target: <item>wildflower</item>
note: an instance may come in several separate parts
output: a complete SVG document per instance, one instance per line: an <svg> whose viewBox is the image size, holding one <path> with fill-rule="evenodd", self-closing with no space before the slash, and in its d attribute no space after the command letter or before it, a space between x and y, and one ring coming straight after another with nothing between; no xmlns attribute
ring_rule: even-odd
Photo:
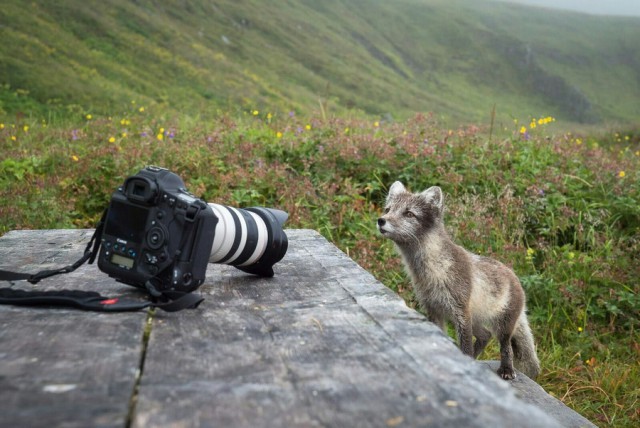
<svg viewBox="0 0 640 428"><path fill-rule="evenodd" d="M163 133L161 132L159 133L158 133L156 137L158 139L156 140L162 141L164 137Z"/></svg>
<svg viewBox="0 0 640 428"><path fill-rule="evenodd" d="M526 260L530 262L533 260L535 254L535 250L531 248L527 248L526 253Z"/></svg>
<svg viewBox="0 0 640 428"><path fill-rule="evenodd" d="M159 133L162 134L165 132L165 128L161 127L159 130Z"/></svg>
<svg viewBox="0 0 640 428"><path fill-rule="evenodd" d="M376 127L376 128L380 126L379 122L377 121L374 122L374 127Z"/></svg>
<svg viewBox="0 0 640 428"><path fill-rule="evenodd" d="M28 125L24 125L23 128L23 129L25 133L29 131L29 127Z"/></svg>
<svg viewBox="0 0 640 428"><path fill-rule="evenodd" d="M74 162L78 162L79 160L78 156L74 155L72 155L71 158Z"/></svg>
<svg viewBox="0 0 640 428"><path fill-rule="evenodd" d="M574 252L570 252L567 254L567 258L570 260L573 260L575 258L575 254Z"/></svg>
<svg viewBox="0 0 640 428"><path fill-rule="evenodd" d="M145 107L140 107L139 110L140 113L143 113L145 111Z"/></svg>
<svg viewBox="0 0 640 428"><path fill-rule="evenodd" d="M71 133L72 135L72 140L74 141L78 139L78 137L79 139L78 132L75 128L74 131L73 129Z"/></svg>
<svg viewBox="0 0 640 428"><path fill-rule="evenodd" d="M273 117L271 113L268 113L267 115L267 119L269 122L272 118Z"/></svg>
<svg viewBox="0 0 640 428"><path fill-rule="evenodd" d="M252 114L255 116L258 116L259 115L259 111L257 110L253 110Z"/></svg>
<svg viewBox="0 0 640 428"><path fill-rule="evenodd" d="M276 134L277 139L278 138L282 138L283 135L282 132L278 131Z"/></svg>
<svg viewBox="0 0 640 428"><path fill-rule="evenodd" d="M312 128L310 124L307 124L305 127L306 130L311 130Z"/></svg>
<svg viewBox="0 0 640 428"><path fill-rule="evenodd" d="M522 126L519 131L521 135L522 134L525 134L527 132L527 128L524 126Z"/></svg>
<svg viewBox="0 0 640 428"><path fill-rule="evenodd" d="M113 137L110 137L108 141L110 142L108 143L115 143L116 140L115 137L111 136Z"/></svg>
<svg viewBox="0 0 640 428"><path fill-rule="evenodd" d="M14 135L13 135L10 137L12 141L16 141L17 139L18 138Z"/></svg>
<svg viewBox="0 0 640 428"><path fill-rule="evenodd" d="M4 129L5 127L4 123L0 123L0 130Z"/></svg>
<svg viewBox="0 0 640 428"><path fill-rule="evenodd" d="M577 138L575 141L577 145L581 145L583 142L584 141L580 138Z"/></svg>
<svg viewBox="0 0 640 428"><path fill-rule="evenodd" d="M289 113L289 117L292 118L295 116L295 112L294 111L290 111Z"/></svg>
<svg viewBox="0 0 640 428"><path fill-rule="evenodd" d="M578 327L578 331L580 334L583 330L583 328L582 327Z"/></svg>
<svg viewBox="0 0 640 428"><path fill-rule="evenodd" d="M535 129L537 125L536 126L536 121L537 120L533 119L530 124L530 129Z"/></svg>
<svg viewBox="0 0 640 428"><path fill-rule="evenodd" d="M127 136L127 132L124 132L121 134L123 138L126 138Z"/></svg>
<svg viewBox="0 0 640 428"><path fill-rule="evenodd" d="M620 178L624 178L626 175L625 171L620 171L618 174L618 175Z"/></svg>
<svg viewBox="0 0 640 428"><path fill-rule="evenodd" d="M87 120L91 120L92 119L92 115L91 114L87 114L86 117Z"/></svg>
<svg viewBox="0 0 640 428"><path fill-rule="evenodd" d="M350 129L351 128L347 127L344 129L344 133L347 134L349 133Z"/></svg>
<svg viewBox="0 0 640 428"><path fill-rule="evenodd" d="M636 151L635 154L636 156L640 156L640 151Z"/></svg>

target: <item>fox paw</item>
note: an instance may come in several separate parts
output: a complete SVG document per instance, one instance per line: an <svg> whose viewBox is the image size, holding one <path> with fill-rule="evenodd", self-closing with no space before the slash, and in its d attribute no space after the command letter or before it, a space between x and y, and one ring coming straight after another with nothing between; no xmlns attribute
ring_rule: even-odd
<svg viewBox="0 0 640 428"><path fill-rule="evenodd" d="M500 367L497 371L497 373L502 379L507 380L512 380L516 378L516 374L514 368Z"/></svg>

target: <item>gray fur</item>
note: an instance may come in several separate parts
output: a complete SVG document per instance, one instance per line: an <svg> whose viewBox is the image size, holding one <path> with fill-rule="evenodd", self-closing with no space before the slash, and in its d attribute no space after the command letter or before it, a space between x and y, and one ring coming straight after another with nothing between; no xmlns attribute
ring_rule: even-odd
<svg viewBox="0 0 640 428"><path fill-rule="evenodd" d="M501 363L497 373L504 379L515 379L514 366L534 380L540 369L533 338L525 312L525 294L519 280L512 270L496 260L476 255L455 244L446 232L443 219L444 209L444 197L440 187L432 187L420 193L411 193L399 182L395 182L389 190L384 213L378 220L378 229L382 235L395 243L410 277L418 303L429 319L444 330L446 320L451 321L455 328L461 350L466 354L477 359L493 334L500 344Z"/></svg>

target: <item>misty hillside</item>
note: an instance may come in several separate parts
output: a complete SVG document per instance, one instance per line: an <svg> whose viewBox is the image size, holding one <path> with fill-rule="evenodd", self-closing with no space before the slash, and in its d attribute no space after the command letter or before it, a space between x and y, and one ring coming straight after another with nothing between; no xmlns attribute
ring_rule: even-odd
<svg viewBox="0 0 640 428"><path fill-rule="evenodd" d="M0 113L44 114L49 109L70 113L95 112L109 113L131 102L168 104L173 109L190 112L255 108L307 112L323 108L333 114L354 110L378 116L406 117L416 111L429 111L457 121L486 121L494 105L500 118L550 115L566 121L589 123L612 121L638 123L640 116L640 19L599 17L519 6L489 1L399 0L274 0L266 1L250 0L78 0L36 1L4 0L0 12Z"/></svg>

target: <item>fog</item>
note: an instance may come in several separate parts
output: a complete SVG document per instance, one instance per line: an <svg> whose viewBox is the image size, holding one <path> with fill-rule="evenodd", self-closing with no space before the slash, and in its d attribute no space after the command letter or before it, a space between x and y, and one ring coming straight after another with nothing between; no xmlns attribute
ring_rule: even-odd
<svg viewBox="0 0 640 428"><path fill-rule="evenodd" d="M582 12L591 14L606 15L635 16L640 17L640 0L499 0L501 1L539 6L549 8L562 9Z"/></svg>

